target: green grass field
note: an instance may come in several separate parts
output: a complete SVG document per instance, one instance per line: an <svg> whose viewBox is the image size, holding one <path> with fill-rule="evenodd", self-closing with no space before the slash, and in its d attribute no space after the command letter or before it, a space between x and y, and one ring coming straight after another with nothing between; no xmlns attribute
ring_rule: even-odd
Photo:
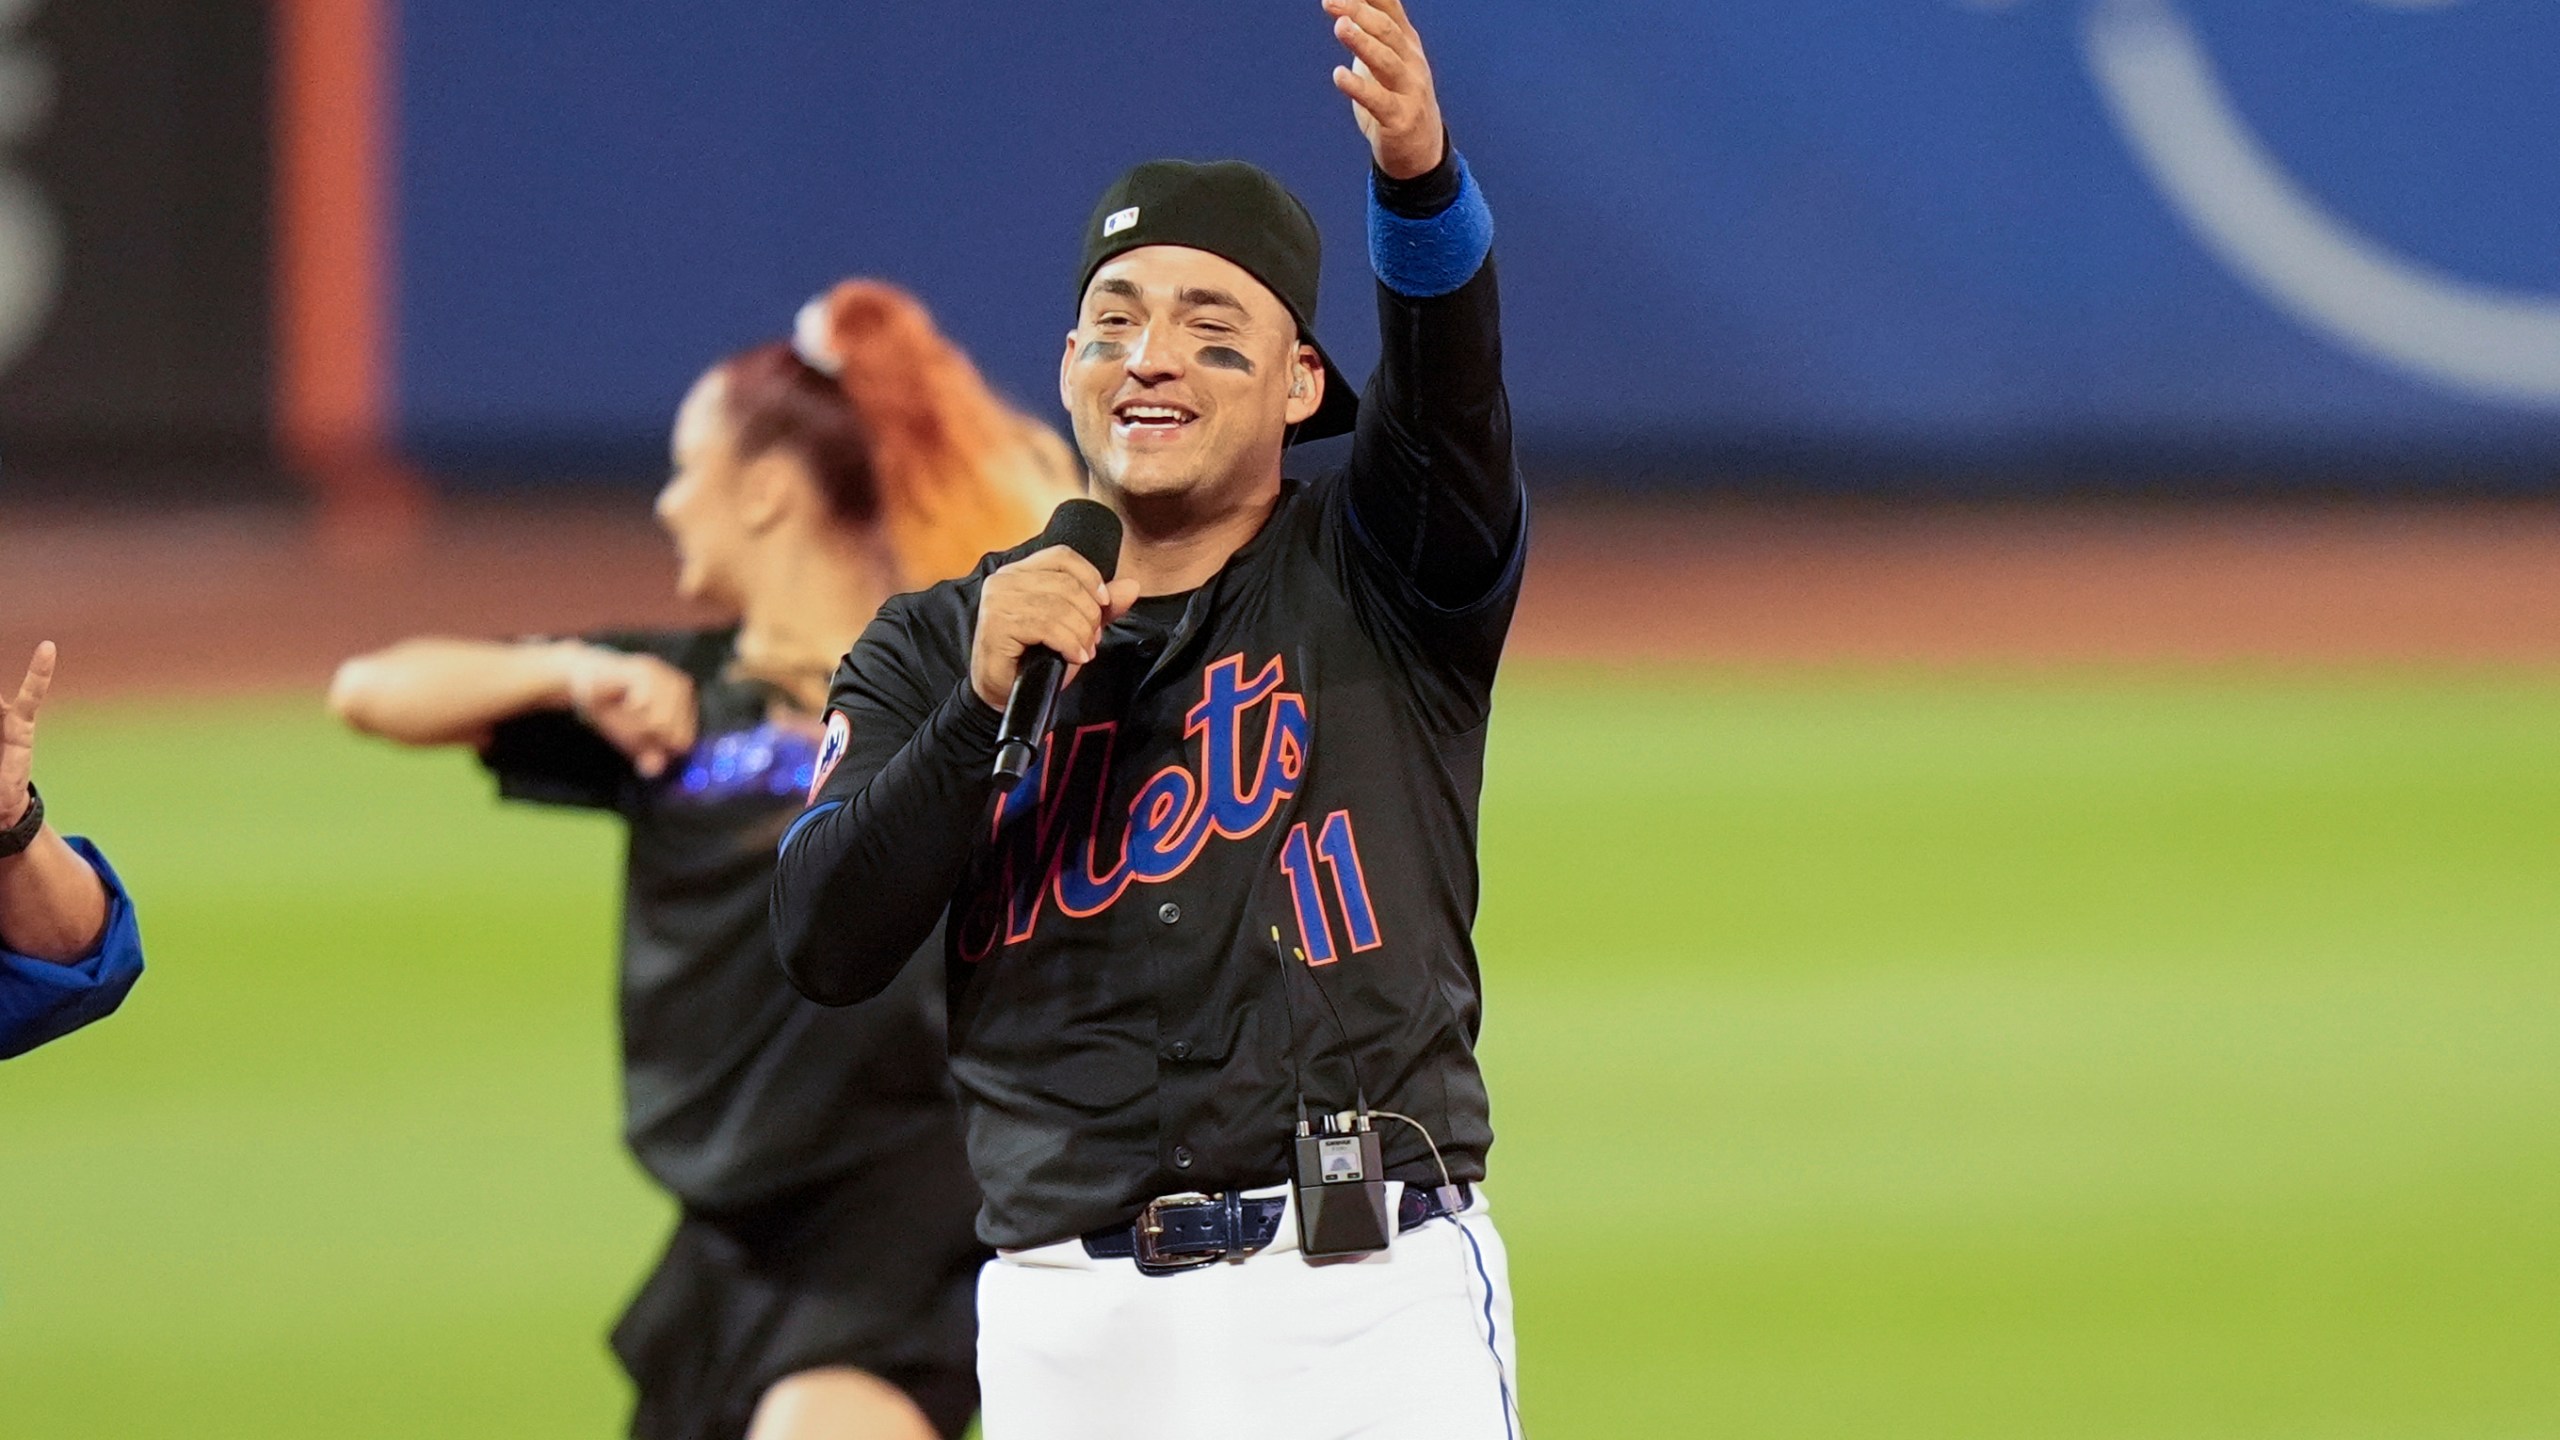
<svg viewBox="0 0 2560 1440"><path fill-rule="evenodd" d="M2496 676L1637 674L1541 669L1505 682L1485 816L1487 1056L1500 1136L1490 1192L1513 1251L1530 1433L1560 1437L2560 1437L2560 678ZM653 1253L668 1213L618 1151L609 1012L616 834L596 819L497 808L468 763L341 739L302 702L57 707L38 771L57 816L101 837L140 895L153 968L122 1015L0 1070L0 1437L550 1437L617 1434L625 1402L599 1336Z"/></svg>

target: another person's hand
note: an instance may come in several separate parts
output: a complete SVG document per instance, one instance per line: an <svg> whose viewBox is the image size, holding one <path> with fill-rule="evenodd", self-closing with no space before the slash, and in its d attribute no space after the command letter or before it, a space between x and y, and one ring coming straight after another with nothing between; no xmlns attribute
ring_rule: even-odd
<svg viewBox="0 0 2560 1440"><path fill-rule="evenodd" d="M1323 0L1323 9L1334 18L1333 33L1354 58L1332 72L1334 85L1353 102L1355 121L1370 144L1377 169L1392 178L1405 181L1425 174L1439 166L1445 149L1445 128L1427 57L1401 0Z"/></svg>
<svg viewBox="0 0 2560 1440"><path fill-rule="evenodd" d="M37 715L54 676L58 650L50 640L37 645L24 678L13 698L0 698L0 830L12 826L22 818L28 803Z"/></svg>
<svg viewBox="0 0 2560 1440"><path fill-rule="evenodd" d="M1070 547L1055 544L991 573L982 586L972 652L971 681L978 696L993 708L1004 708L1027 649L1044 645L1069 663L1068 676L1095 656L1104 628L1127 610L1137 597L1137 581L1126 578L1105 584L1098 570Z"/></svg>
<svg viewBox="0 0 2560 1440"><path fill-rule="evenodd" d="M693 679L687 673L653 656L633 655L593 646L573 645L567 653L569 695L573 711L630 759L641 776L655 779L672 760L691 750L697 737L697 712Z"/></svg>

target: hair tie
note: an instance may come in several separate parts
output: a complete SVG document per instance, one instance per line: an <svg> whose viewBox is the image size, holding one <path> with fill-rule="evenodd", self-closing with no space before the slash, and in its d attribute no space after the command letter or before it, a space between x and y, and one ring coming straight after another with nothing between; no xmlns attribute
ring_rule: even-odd
<svg viewBox="0 0 2560 1440"><path fill-rule="evenodd" d="M804 365L832 379L841 379L843 360L833 347L829 294L821 294L807 301L796 313L791 340L792 349Z"/></svg>

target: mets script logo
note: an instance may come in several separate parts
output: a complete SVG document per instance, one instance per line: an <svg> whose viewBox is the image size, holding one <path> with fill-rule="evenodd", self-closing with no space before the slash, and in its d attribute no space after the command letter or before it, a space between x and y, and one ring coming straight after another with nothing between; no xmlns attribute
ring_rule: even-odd
<svg viewBox="0 0 2560 1440"><path fill-rule="evenodd" d="M1185 714L1186 757L1149 777L1122 809L1107 806L1118 725L1109 721L1048 738L1032 771L999 803L993 825L997 856L990 884L965 912L960 929L961 954L972 961L1032 937L1050 904L1070 917L1096 916L1117 902L1132 885L1161 883L1185 872L1213 842L1248 839L1264 829L1302 784L1311 738L1309 711L1303 695L1285 689L1284 665L1276 656L1248 678L1242 654L1215 661L1203 673L1201 699Z"/></svg>

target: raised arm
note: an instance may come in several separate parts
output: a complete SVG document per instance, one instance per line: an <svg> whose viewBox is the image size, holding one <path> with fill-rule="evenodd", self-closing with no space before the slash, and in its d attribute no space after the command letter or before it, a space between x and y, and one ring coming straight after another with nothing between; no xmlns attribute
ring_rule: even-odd
<svg viewBox="0 0 2560 1440"><path fill-rule="evenodd" d="M1382 560L1432 606L1457 611L1475 604L1513 576L1526 498L1513 460L1509 411L1501 373L1498 296L1491 257L1492 217L1462 158L1450 147L1426 55L1402 0L1324 0L1353 63L1334 72L1373 151L1368 249L1379 284L1381 356L1364 397L1348 475L1350 519Z"/></svg>
<svg viewBox="0 0 2560 1440"><path fill-rule="evenodd" d="M69 964L91 954L106 930L110 910L108 892L97 871L46 821L42 821L32 841L22 851L0 858L0 950L35 960ZM0 832L19 825L34 802L31 778L37 715L48 691L57 665L57 648L49 641L37 646L28 670L14 697L0 700Z"/></svg>
<svg viewBox="0 0 2560 1440"><path fill-rule="evenodd" d="M332 713L356 730L412 745L465 744L485 748L499 722L545 710L573 710L630 758L641 775L653 776L692 746L697 714L690 676L662 660L572 641L510 643L428 637L409 640L347 661L337 671L327 699Z"/></svg>

